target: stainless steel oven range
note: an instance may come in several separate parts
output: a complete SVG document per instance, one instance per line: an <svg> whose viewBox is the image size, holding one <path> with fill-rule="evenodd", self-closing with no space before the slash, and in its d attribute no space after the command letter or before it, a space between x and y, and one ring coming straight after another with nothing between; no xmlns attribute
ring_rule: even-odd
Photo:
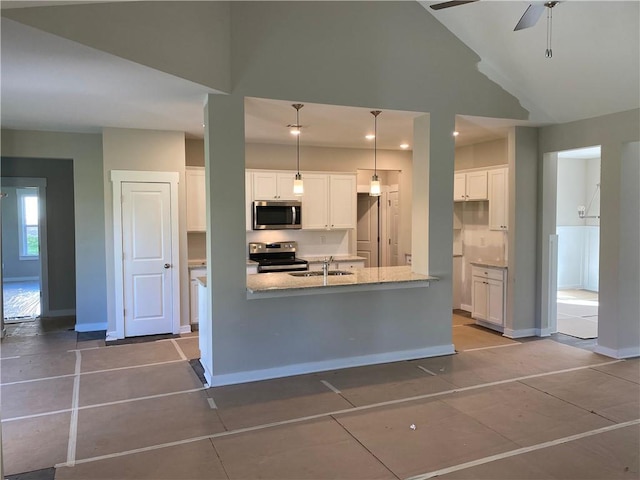
<svg viewBox="0 0 640 480"><path fill-rule="evenodd" d="M280 272L303 271L308 270L308 261L296 258L297 242L290 242L262 243L249 243L249 259L258 262L258 273Z"/></svg>

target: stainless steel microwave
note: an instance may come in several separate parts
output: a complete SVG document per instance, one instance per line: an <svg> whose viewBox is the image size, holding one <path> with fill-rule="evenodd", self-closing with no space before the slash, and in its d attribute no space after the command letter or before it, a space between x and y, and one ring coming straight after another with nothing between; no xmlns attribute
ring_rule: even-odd
<svg viewBox="0 0 640 480"><path fill-rule="evenodd" d="M301 229L302 216L301 211L301 201L253 201L252 220L253 230Z"/></svg>

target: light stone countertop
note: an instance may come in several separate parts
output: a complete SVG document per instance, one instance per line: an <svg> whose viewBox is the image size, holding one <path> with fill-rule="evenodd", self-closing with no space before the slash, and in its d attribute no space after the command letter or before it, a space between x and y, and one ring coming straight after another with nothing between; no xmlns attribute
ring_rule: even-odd
<svg viewBox="0 0 640 480"><path fill-rule="evenodd" d="M347 262L362 261L366 260L366 258L353 255L333 255L333 263L340 262ZM330 255L324 255L322 256L301 256L298 257L311 263L323 263L325 259L330 257Z"/></svg>
<svg viewBox="0 0 640 480"><path fill-rule="evenodd" d="M309 277L301 277L293 276L287 273L274 273L247 275L247 291L251 294L255 294L250 298L258 298L261 294L272 293L278 293L282 296L293 294L337 293L344 288L348 291L366 290L372 288L357 288L377 286L389 288L401 288L424 287L428 286L430 282L438 278L411 272L411 266L397 266L395 267L365 268L349 270L352 275L328 276L325 284L325 279L322 275Z"/></svg>
<svg viewBox="0 0 640 480"><path fill-rule="evenodd" d="M477 266L486 267L490 267L503 269L507 269L507 264L505 261L495 260L497 261L477 259L479 260L474 260L470 261L471 264Z"/></svg>
<svg viewBox="0 0 640 480"><path fill-rule="evenodd" d="M205 259L189 259L188 262L188 269L190 270L200 268L206 268L207 263Z"/></svg>

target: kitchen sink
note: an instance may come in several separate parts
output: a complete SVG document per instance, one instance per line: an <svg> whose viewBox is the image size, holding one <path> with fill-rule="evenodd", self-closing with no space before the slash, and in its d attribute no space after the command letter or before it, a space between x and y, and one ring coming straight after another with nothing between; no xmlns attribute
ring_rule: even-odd
<svg viewBox="0 0 640 480"><path fill-rule="evenodd" d="M289 273L289 275L296 277L315 277L324 275L323 271L307 271L303 272L299 272ZM327 272L327 276L335 276L352 275L353 273L348 271L336 270L331 270Z"/></svg>

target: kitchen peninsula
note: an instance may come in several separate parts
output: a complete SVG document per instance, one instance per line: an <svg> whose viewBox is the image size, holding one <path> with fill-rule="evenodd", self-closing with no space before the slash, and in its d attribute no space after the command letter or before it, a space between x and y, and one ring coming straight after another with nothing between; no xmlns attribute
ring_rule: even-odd
<svg viewBox="0 0 640 480"><path fill-rule="evenodd" d="M347 271L337 271L343 274L336 274L336 270L329 271L327 275L322 275L322 272L305 272L257 274L247 276L247 299L269 298L278 296L307 295L374 290L386 290L398 288L409 288L428 287L430 281L437 280L437 278L412 272L410 266L360 268Z"/></svg>

